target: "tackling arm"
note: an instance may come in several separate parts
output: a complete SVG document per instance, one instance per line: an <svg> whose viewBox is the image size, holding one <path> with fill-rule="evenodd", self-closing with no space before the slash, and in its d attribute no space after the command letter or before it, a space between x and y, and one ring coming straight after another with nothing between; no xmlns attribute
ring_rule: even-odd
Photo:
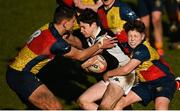
<svg viewBox="0 0 180 111"><path fill-rule="evenodd" d="M142 64L140 63L142 62L137 59L131 59L125 66L119 67L110 71L106 72L103 77L105 79L103 80L108 80L109 77L116 76L121 76L126 75L130 73L132 71L140 64Z"/></svg>

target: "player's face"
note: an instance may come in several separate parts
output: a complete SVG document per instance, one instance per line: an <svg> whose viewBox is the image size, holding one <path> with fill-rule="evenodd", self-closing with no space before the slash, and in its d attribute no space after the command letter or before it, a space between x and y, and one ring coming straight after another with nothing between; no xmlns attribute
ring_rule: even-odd
<svg viewBox="0 0 180 111"><path fill-rule="evenodd" d="M65 27L66 31L72 31L74 23L76 19L75 16L73 18L66 22Z"/></svg>
<svg viewBox="0 0 180 111"><path fill-rule="evenodd" d="M130 47L134 49L135 48L144 40L145 34L144 33L140 33L135 30L130 30L128 33L128 43L130 46Z"/></svg>
<svg viewBox="0 0 180 111"><path fill-rule="evenodd" d="M116 1L114 0L102 0L103 4L106 6L108 6L112 4L112 2Z"/></svg>
<svg viewBox="0 0 180 111"><path fill-rule="evenodd" d="M80 22L79 26L80 24L80 27L81 33L87 38L91 36L92 36L94 29L94 25L92 23L91 25L87 23Z"/></svg>

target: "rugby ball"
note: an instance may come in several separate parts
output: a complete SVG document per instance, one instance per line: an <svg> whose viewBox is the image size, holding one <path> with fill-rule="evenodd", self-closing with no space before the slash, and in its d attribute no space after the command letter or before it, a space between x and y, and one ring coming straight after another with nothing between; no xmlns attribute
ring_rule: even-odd
<svg viewBox="0 0 180 111"><path fill-rule="evenodd" d="M107 63L103 56L99 55L96 55L96 59L94 60L92 65L87 68L90 72L99 73L101 73L105 71L107 67Z"/></svg>

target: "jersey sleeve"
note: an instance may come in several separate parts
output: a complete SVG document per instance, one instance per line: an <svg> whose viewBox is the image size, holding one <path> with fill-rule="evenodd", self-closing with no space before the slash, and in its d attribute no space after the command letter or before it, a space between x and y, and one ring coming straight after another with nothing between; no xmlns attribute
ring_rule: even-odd
<svg viewBox="0 0 180 111"><path fill-rule="evenodd" d="M136 48L135 49L133 52L133 54L132 59L136 59L141 61L142 62L143 62L149 59L150 58L150 54L148 48L144 45L142 44Z"/></svg>
<svg viewBox="0 0 180 111"><path fill-rule="evenodd" d="M60 38L52 45L50 52L51 51L52 54L59 55L63 55L69 52L70 52L71 48L71 44L70 46L64 39Z"/></svg>
<svg viewBox="0 0 180 111"><path fill-rule="evenodd" d="M120 14L122 19L126 21L138 19L138 16L136 14L127 4L123 3L121 4L120 5Z"/></svg>

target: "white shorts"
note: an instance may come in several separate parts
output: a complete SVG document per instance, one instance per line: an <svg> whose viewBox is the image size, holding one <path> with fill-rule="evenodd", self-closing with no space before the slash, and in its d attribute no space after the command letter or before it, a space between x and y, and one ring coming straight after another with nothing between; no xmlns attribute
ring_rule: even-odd
<svg viewBox="0 0 180 111"><path fill-rule="evenodd" d="M133 71L127 75L123 76L116 76L109 78L109 80L104 83L107 85L110 83L116 84L116 85L120 86L123 90L125 95L127 95L133 86L135 81L135 71ZM129 62L129 60L125 60L125 61L119 63L119 67L123 66Z"/></svg>
<svg viewBox="0 0 180 111"><path fill-rule="evenodd" d="M116 84L121 87L124 91L125 95L127 95L133 86L134 84L135 78L135 74L133 73L131 73L125 76L115 76L111 78L109 78L109 82L112 83Z"/></svg>

